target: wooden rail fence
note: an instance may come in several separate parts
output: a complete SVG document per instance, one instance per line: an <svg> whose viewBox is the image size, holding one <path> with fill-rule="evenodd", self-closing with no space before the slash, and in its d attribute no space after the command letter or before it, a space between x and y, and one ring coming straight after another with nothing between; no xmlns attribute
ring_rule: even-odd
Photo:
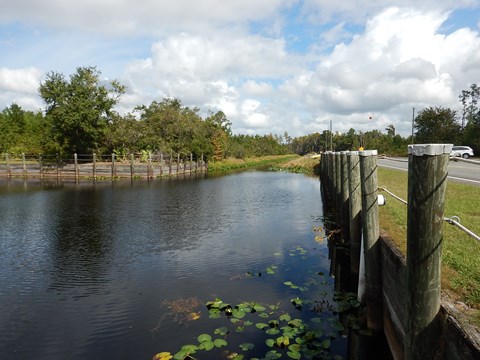
<svg viewBox="0 0 480 360"><path fill-rule="evenodd" d="M123 156L112 155L98 155L94 153L86 155L73 154L72 158L63 158L58 155L29 155L23 154L16 156L9 154L3 154L3 161L0 160L0 177L50 178L55 177L59 178L90 179L94 180L103 179L132 178L149 178L147 179L198 173L207 171L207 164L204 160L203 155L194 159L193 155L185 156L169 154L131 154Z"/></svg>

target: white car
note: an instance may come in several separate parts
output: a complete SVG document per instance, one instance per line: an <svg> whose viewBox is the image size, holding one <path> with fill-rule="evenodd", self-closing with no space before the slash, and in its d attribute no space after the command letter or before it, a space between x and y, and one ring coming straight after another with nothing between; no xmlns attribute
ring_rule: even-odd
<svg viewBox="0 0 480 360"><path fill-rule="evenodd" d="M467 159L471 156L474 156L473 149L468 146L453 146L450 156L455 157L461 157Z"/></svg>

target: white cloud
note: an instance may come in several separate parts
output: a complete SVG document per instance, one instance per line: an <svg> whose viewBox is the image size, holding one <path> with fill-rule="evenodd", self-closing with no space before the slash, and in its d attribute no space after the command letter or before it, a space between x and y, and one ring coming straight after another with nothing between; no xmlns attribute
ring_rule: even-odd
<svg viewBox="0 0 480 360"><path fill-rule="evenodd" d="M0 68L0 103L5 104L6 107L14 103L26 109L37 110L41 108L43 104L39 97L37 96L40 83L43 73L33 67L23 69L16 69Z"/></svg>
<svg viewBox="0 0 480 360"><path fill-rule="evenodd" d="M77 1L69 0L58 1L54 0L37 1L33 0L24 0L20 1L1 1L0 22L15 22L21 19L27 24L42 24L50 27L76 29L88 32L96 32L114 36L130 36L134 34L164 34L169 31L181 29L198 31L241 24L250 21L260 20L272 17L282 9L291 6L296 0L245 0L239 1L205 0L200 1L182 0L169 1L163 0L145 0L140 2L132 0L106 0L102 1L90 0Z"/></svg>
<svg viewBox="0 0 480 360"><path fill-rule="evenodd" d="M46 71L59 71L68 76L79 66L96 65L108 78L117 79L129 88L118 108L123 111L167 97L178 97L186 105L199 107L205 113L209 110L223 110L232 122L234 132L263 133L288 133L293 136L328 129L330 119L339 131L383 129L390 121L401 134L409 134L412 107L419 109L428 106L458 107L458 95L472 83L480 81L480 36L478 27L463 28L457 24L446 33L442 27L455 8L480 5L474 0L449 0L403 1L400 8L398 0L374 0L362 2L351 0L333 3L325 0L205 1L179 0L174 2L147 0L140 3L127 0L92 2L22 0L18 2L0 0L2 7L0 18L5 30L5 41L0 41L0 105L7 106L15 99L23 106L36 109L41 103L36 91ZM287 10L296 6L291 14Z"/></svg>
<svg viewBox="0 0 480 360"><path fill-rule="evenodd" d="M405 134L410 125L399 111L399 105L411 110L411 105L458 107L458 93L480 78L480 69L473 66L472 57L477 59L480 52L480 38L478 32L462 29L448 35L442 35L437 32L441 25L446 19L446 15L436 12L422 12L410 9L390 8L383 11L367 22L365 33L358 35L348 44L338 44L332 53L324 57L315 71L307 75L303 74L286 86L285 90L291 96L303 96L312 113L330 113L332 118L337 119L337 126L341 126L344 131L357 124L360 129L371 130L373 125L378 125L381 130L380 116L374 116L374 124L365 125L357 122L356 114L361 114L366 119L369 113L382 114L399 123L400 130ZM472 75L467 75L466 68ZM305 78L309 79L306 85Z"/></svg>
<svg viewBox="0 0 480 360"><path fill-rule="evenodd" d="M43 75L39 70L33 67L23 69L16 69L0 68L0 90L30 94L36 94L40 83L40 80Z"/></svg>

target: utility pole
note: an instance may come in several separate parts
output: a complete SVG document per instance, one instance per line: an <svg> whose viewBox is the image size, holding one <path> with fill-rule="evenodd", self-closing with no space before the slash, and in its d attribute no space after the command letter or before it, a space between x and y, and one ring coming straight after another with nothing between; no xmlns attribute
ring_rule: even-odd
<svg viewBox="0 0 480 360"><path fill-rule="evenodd" d="M411 143L414 144L414 127L415 111L415 107L413 107L412 120L412 136Z"/></svg>

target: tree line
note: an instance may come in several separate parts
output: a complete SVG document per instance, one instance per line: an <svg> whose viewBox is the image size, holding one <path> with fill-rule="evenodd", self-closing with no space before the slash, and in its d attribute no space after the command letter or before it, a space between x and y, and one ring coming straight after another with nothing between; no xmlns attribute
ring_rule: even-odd
<svg viewBox="0 0 480 360"><path fill-rule="evenodd" d="M210 112L204 118L200 114L200 109L184 106L178 98L169 98L136 107L130 114L122 115L114 110L126 88L116 80L108 82L101 80L101 72L95 67L80 67L68 78L57 72L49 72L39 88L39 94L45 104L45 109L37 112L27 111L14 103L0 112L0 152L18 154L22 153L37 154L67 154L114 153L121 155L146 151L201 156L209 160L220 160L226 157L246 158L250 157L283 154L294 152L301 155L311 152L354 150L361 147L373 149L392 155L400 155L406 153L407 144L412 142L411 137L404 138L397 134L393 125L388 126L384 133L378 130L358 132L353 128L343 134L325 131L291 139L287 132L283 134L253 135L232 134L231 123L222 111ZM474 83L469 90L464 90L459 98L462 105L461 118L455 110L439 107L423 109L415 119L415 134L413 140L417 143L445 142L472 146L476 152L480 151L480 111L478 107L480 88Z"/></svg>

